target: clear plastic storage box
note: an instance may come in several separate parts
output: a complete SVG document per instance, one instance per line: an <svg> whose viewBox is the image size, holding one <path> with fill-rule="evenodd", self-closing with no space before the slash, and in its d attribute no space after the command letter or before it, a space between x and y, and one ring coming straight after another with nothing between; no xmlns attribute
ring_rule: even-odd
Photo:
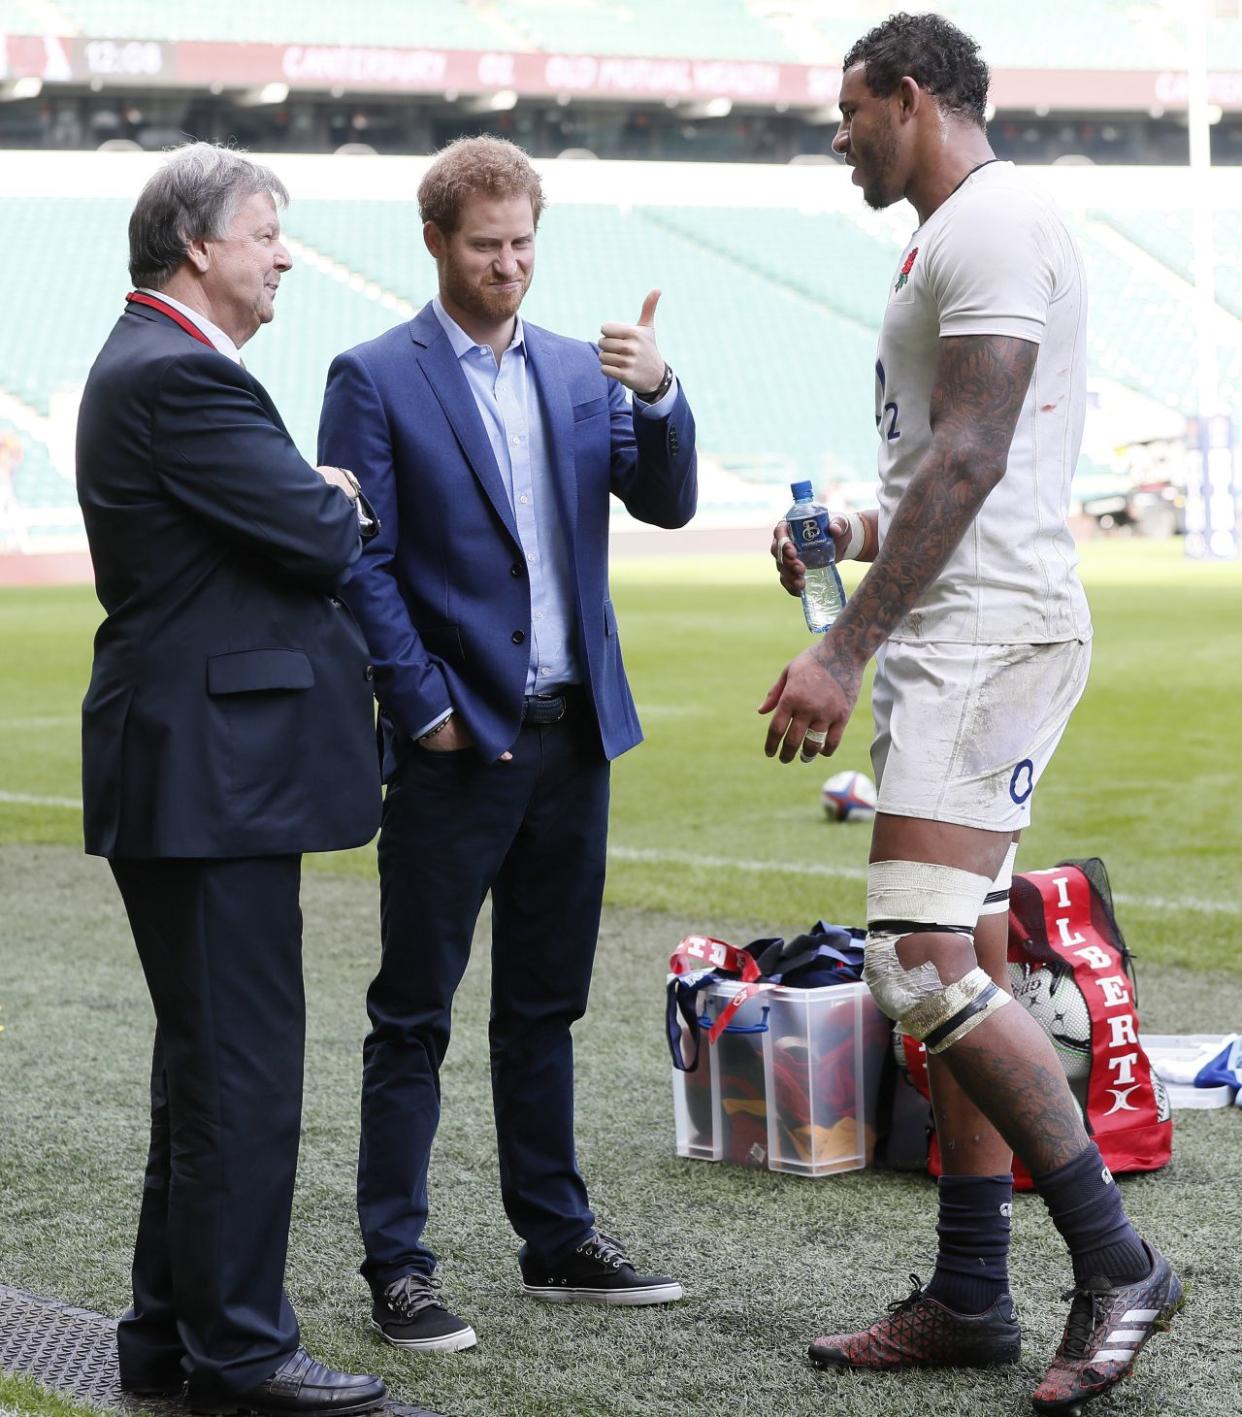
<svg viewBox="0 0 1242 1417"><path fill-rule="evenodd" d="M673 1081L677 1155L705 1160L728 1161L814 1177L863 1168L872 1158L880 1078L892 1025L876 1007L864 983L808 989L771 986L745 1001L713 1046L708 1043L705 1030L743 985L724 979L702 991L696 1001L703 1024L699 1064L692 1074L674 1070Z"/></svg>

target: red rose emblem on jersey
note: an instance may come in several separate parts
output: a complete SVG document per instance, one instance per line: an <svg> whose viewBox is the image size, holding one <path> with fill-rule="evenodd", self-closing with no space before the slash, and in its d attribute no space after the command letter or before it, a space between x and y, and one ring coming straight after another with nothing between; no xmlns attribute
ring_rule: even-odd
<svg viewBox="0 0 1242 1417"><path fill-rule="evenodd" d="M914 246L907 256L904 262L895 286L895 292L900 290L907 282L919 252L919 248Z"/></svg>

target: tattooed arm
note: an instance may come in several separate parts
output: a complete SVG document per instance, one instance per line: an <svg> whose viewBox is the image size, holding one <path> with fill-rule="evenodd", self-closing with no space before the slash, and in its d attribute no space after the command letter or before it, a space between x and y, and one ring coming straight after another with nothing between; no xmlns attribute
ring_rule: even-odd
<svg viewBox="0 0 1242 1417"><path fill-rule="evenodd" d="M986 335L941 338L930 406L932 444L901 500L873 565L831 630L817 644L790 663L759 708L762 713L774 711L764 751L789 763L798 751L808 729L828 732L823 753L835 751L854 705L866 664L935 580L1005 470L1008 452L1034 367L1038 345L1018 338Z"/></svg>

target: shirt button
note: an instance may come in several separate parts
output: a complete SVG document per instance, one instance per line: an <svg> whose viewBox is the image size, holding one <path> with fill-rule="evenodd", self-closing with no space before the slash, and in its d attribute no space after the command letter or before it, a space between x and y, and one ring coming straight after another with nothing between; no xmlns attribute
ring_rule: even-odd
<svg viewBox="0 0 1242 1417"><path fill-rule="evenodd" d="M530 499L527 494L521 494L518 499L521 505L525 505L529 504Z"/></svg>
<svg viewBox="0 0 1242 1417"><path fill-rule="evenodd" d="M526 638L524 632L520 630L515 630L510 638L515 645L521 645Z"/></svg>
<svg viewBox="0 0 1242 1417"><path fill-rule="evenodd" d="M534 614L534 620L542 620L544 617L544 612L540 611L536 611Z"/></svg>
<svg viewBox="0 0 1242 1417"><path fill-rule="evenodd" d="M533 551L528 554L528 560L532 563L538 562L539 558L539 554Z"/></svg>
<svg viewBox="0 0 1242 1417"><path fill-rule="evenodd" d="M540 668L540 673L546 676L550 676L552 672L551 666L543 665Z"/></svg>
<svg viewBox="0 0 1242 1417"><path fill-rule="evenodd" d="M516 434L511 437L511 442L514 447L517 447L521 445L522 440L521 436Z"/></svg>

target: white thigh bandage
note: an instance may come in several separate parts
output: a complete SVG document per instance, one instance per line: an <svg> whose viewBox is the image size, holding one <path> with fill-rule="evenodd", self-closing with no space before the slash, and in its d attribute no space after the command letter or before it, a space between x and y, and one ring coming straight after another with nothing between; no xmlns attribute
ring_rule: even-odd
<svg viewBox="0 0 1242 1417"><path fill-rule="evenodd" d="M958 981L945 986L934 963L926 962L908 970L900 960L896 944L907 936L930 933L954 933L973 940L975 924L992 883L985 877L955 868L928 863L889 861L872 863L869 869L867 900L868 931L864 977L879 1008L932 1052L942 1052L1011 1000L978 966Z"/></svg>
<svg viewBox="0 0 1242 1417"><path fill-rule="evenodd" d="M1012 842L1002 864L989 888L980 911L981 916L1008 913L1014 866L1019 844Z"/></svg>

